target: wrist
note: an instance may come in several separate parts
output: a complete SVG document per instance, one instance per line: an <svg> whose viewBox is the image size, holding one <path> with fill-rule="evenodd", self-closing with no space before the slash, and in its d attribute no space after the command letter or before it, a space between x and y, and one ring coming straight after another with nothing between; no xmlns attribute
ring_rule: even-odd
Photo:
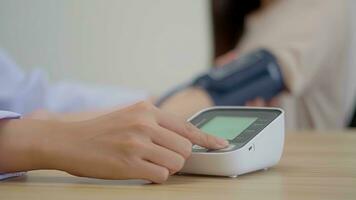
<svg viewBox="0 0 356 200"><path fill-rule="evenodd" d="M188 118L193 114L200 110L213 105L213 102L209 95L202 89L194 87L191 87L179 92L168 99L167 100L167 101L162 104L161 109L174 113L183 117L184 118Z"/></svg>
<svg viewBox="0 0 356 200"><path fill-rule="evenodd" d="M14 120L4 120L0 122L0 171L7 172L24 171L40 169L49 169L53 166L50 165L50 153L48 150L50 138L54 131L57 131L60 127L57 122L44 120L20 119L16 119Z"/></svg>

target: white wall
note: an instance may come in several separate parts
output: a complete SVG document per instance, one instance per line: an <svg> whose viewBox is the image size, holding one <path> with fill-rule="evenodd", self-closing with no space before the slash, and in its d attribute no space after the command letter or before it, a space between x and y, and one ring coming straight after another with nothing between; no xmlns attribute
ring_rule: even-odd
<svg viewBox="0 0 356 200"><path fill-rule="evenodd" d="M27 69L41 67L48 71L52 80L64 79L85 81L108 84L116 84L146 89L156 94L202 70L210 64L211 50L211 42L209 10L208 5L209 1L202 0L66 0L0 0L0 47L6 50L19 64Z"/></svg>

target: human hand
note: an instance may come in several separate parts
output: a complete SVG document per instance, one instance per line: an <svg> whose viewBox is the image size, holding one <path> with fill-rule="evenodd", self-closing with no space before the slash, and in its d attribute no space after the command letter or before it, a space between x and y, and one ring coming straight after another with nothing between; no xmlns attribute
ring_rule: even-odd
<svg viewBox="0 0 356 200"><path fill-rule="evenodd" d="M169 175L179 171L183 166L186 159L190 156L192 144L196 144L212 149L223 148L228 145L227 141L205 134L188 122L158 109L149 103L142 102L91 120L76 122L49 122L29 119L19 120L10 120L1 126L2 128L0 141L5 144L1 146L0 160L4 163L9 163L0 169L5 172L36 169L56 169L65 171L73 175L107 179L145 179L157 183L165 181ZM12 156L14 152L18 153L18 157L21 161ZM21 148L21 144L25 144L26 148Z"/></svg>

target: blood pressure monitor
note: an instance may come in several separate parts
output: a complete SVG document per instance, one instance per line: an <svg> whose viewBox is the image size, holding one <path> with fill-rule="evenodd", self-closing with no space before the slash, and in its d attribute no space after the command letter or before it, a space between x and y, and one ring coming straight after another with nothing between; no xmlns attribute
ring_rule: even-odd
<svg viewBox="0 0 356 200"><path fill-rule="evenodd" d="M191 157L186 162L181 172L182 173L210 175L235 177L242 174L262 169L266 169L278 163L282 154L284 142L284 114L283 110L276 108L237 107L228 107L224 106L220 107L214 107L206 109L198 113L189 119L191 123L199 128L206 133L229 140L229 146L223 149L217 150L207 149L193 144Z"/></svg>

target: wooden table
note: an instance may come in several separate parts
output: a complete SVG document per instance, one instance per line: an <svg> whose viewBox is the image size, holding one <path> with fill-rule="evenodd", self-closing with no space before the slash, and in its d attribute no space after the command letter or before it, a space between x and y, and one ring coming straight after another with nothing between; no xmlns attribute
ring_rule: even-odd
<svg viewBox="0 0 356 200"><path fill-rule="evenodd" d="M74 177L61 172L53 171L41 171L31 172L25 177L10 180L0 183L0 200L21 199L81 199L85 200L94 199L171 199L216 199L220 200L231 199L303 199L331 199L335 200L346 199L356 199L356 131L335 133L322 133L311 132L287 134L284 154L280 164L266 171L262 171L241 176L237 178L226 178L195 176L173 176L165 183L160 185L146 184L142 181L107 181Z"/></svg>

